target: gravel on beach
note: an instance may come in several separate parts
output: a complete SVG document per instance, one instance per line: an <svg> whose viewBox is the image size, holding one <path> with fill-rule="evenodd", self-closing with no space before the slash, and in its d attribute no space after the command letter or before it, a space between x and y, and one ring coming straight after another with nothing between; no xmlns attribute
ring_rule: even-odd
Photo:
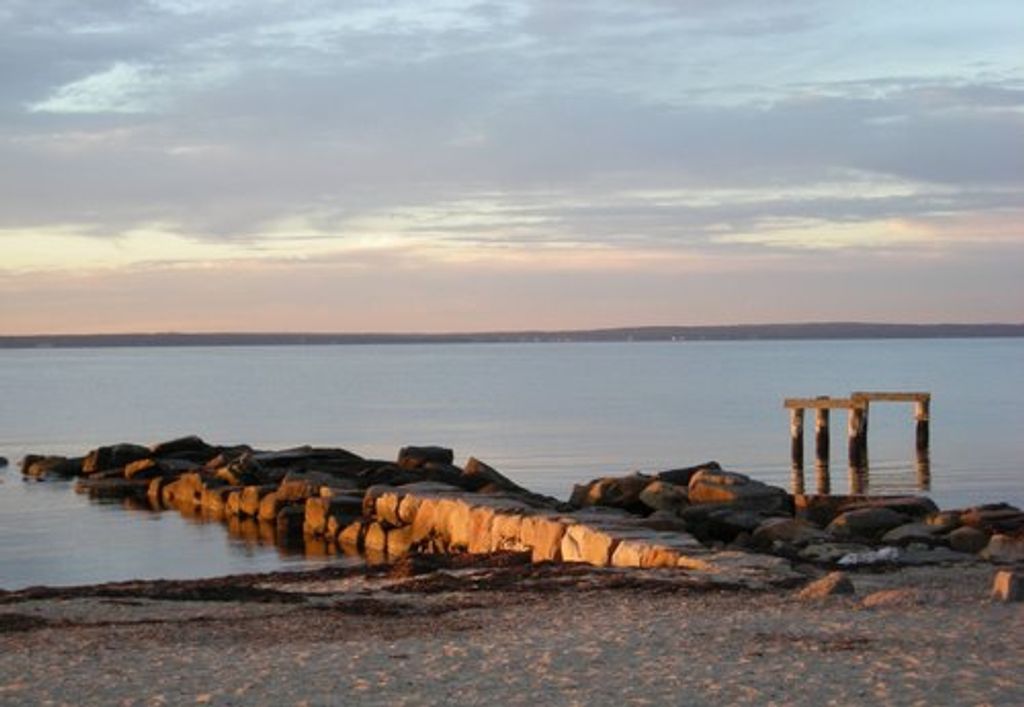
<svg viewBox="0 0 1024 707"><path fill-rule="evenodd" d="M355 576L306 583L268 579L260 586L298 597L297 601L276 600L271 592L255 601L226 596L213 600L90 592L10 595L0 599L0 704L429 705L440 704L837 704L1024 704L1024 604L990 601L993 567L980 564L853 574L856 594L811 601L798 599L794 590L734 591L656 581L647 586L613 581L623 573L575 569L567 581L518 586L472 582L473 573L448 573L440 584L419 577L387 580Z"/></svg>

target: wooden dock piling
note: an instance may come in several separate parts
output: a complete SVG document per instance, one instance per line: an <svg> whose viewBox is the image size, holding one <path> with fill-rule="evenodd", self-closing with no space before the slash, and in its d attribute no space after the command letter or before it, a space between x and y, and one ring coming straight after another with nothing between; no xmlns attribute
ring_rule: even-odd
<svg viewBox="0 0 1024 707"><path fill-rule="evenodd" d="M815 442L817 478L819 493L828 493L829 482L828 471L830 448L830 409L846 409L848 416L848 451L851 493L856 488L864 488L867 482L866 471L868 460L868 448L867 437L870 402L911 402L915 404L914 417L916 425L915 436L919 475L925 484L930 483L930 467L928 458L930 411L930 393L920 392L867 392L862 391L852 393L849 398L833 398L826 396L811 398L787 398L783 406L791 411L791 454L794 471L801 470L800 485L802 486L804 419L804 410L815 409Z"/></svg>

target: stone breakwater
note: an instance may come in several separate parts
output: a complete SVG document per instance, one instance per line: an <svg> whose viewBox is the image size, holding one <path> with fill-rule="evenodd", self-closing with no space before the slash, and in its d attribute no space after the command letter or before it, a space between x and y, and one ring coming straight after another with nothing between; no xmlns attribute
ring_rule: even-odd
<svg viewBox="0 0 1024 707"><path fill-rule="evenodd" d="M360 554L372 562L391 561L411 553L480 554L521 552L536 562L571 562L601 567L674 569L726 585L761 587L802 583L801 568L885 564L911 565L977 561L1024 563L1024 512L1005 503L942 511L927 497L796 496L710 462L651 475L638 473L602 478L575 487L568 502L532 493L475 457L456 467L452 450L441 447L404 447L394 461L365 459L344 449L308 446L276 451L257 450L245 445L218 447L193 436L146 446L126 443L100 447L80 457L29 455L22 460L22 473L36 479L77 477L77 489L97 499L118 499L155 510L175 509L184 514L226 523L232 532L253 534L282 546L319 548L318 552Z"/></svg>

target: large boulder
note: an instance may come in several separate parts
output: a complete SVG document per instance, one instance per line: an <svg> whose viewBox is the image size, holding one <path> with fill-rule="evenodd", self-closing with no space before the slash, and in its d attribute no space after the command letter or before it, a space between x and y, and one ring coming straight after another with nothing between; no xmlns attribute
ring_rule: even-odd
<svg viewBox="0 0 1024 707"><path fill-rule="evenodd" d="M960 518L963 525L981 529L988 533L1013 533L1024 530L1024 513L1017 507L1003 503L989 504L970 508L962 512Z"/></svg>
<svg viewBox="0 0 1024 707"><path fill-rule="evenodd" d="M717 461L709 461L702 464L681 468L663 471L656 474L657 479L667 483L684 487L688 487L690 481L695 474L702 471L708 471L710 472L721 471L721 467Z"/></svg>
<svg viewBox="0 0 1024 707"><path fill-rule="evenodd" d="M706 503L708 504L692 505L680 511L680 515L690 533L705 542L717 542L732 543L742 534L751 534L769 517L759 511L740 506Z"/></svg>
<svg viewBox="0 0 1024 707"><path fill-rule="evenodd" d="M474 457L469 457L462 472L462 481L459 485L474 491L479 491L488 487L501 491L520 494L530 492L509 479L492 467Z"/></svg>
<svg viewBox="0 0 1024 707"><path fill-rule="evenodd" d="M909 517L886 507L872 507L844 512L828 525L827 531L836 538L845 539L856 539L872 541L878 540L887 532L907 522Z"/></svg>
<svg viewBox="0 0 1024 707"><path fill-rule="evenodd" d="M860 501L853 501L842 506L842 512L871 508L885 508L915 519L924 519L939 512L937 505L929 498L921 496L884 496L880 497L868 497Z"/></svg>
<svg viewBox="0 0 1024 707"><path fill-rule="evenodd" d="M127 464L124 468L124 478L131 480L148 480L159 477L164 478L173 478L198 469L199 465L190 461L175 459L157 459L146 457Z"/></svg>
<svg viewBox="0 0 1024 707"><path fill-rule="evenodd" d="M975 554L983 550L989 542L989 535L982 530L968 526L962 526L954 530L947 535L946 539L951 549L960 552Z"/></svg>
<svg viewBox="0 0 1024 707"><path fill-rule="evenodd" d="M356 520L362 516L362 497L355 495L336 495L328 497L313 497L306 500L305 507L305 521L304 532L309 535L318 536L328 535L329 527L343 527ZM329 523L333 517L335 524Z"/></svg>
<svg viewBox="0 0 1024 707"><path fill-rule="evenodd" d="M817 542L823 542L829 539L829 535L819 528L808 522L797 518L790 518L775 517L765 520L753 530L752 539L755 546L766 549L770 548L776 543L801 547Z"/></svg>
<svg viewBox="0 0 1024 707"><path fill-rule="evenodd" d="M454 459L453 450L438 446L405 446L399 452L397 462L402 469L418 469L430 462L451 465Z"/></svg>
<svg viewBox="0 0 1024 707"><path fill-rule="evenodd" d="M143 446L129 443L123 443L107 446L102 446L92 450L85 457L82 464L82 473L86 475L127 466L129 464L148 457L151 453L149 449Z"/></svg>
<svg viewBox="0 0 1024 707"><path fill-rule="evenodd" d="M639 501L652 511L665 511L676 514L689 504L686 487L659 480L648 483L639 494Z"/></svg>
<svg viewBox="0 0 1024 707"><path fill-rule="evenodd" d="M585 484L574 486L569 503L576 508L598 506L621 509L633 513L645 515L651 511L640 499L640 495L652 480L649 476L637 474L620 477L606 477L593 480Z"/></svg>
<svg viewBox="0 0 1024 707"><path fill-rule="evenodd" d="M1004 563L1011 563L1024 562L1024 535L1013 536L1002 534L995 534L990 539L986 547L981 553L981 557L993 562Z"/></svg>
<svg viewBox="0 0 1024 707"><path fill-rule="evenodd" d="M898 526L884 533L880 540L884 543L890 545L904 546L913 543L920 543L928 545L933 545L941 542L942 527L918 521Z"/></svg>
<svg viewBox="0 0 1024 707"><path fill-rule="evenodd" d="M22 473L26 476L38 479L43 479L48 477L67 478L81 476L84 458L80 457L71 458L54 455L45 456L35 455L26 455L21 462Z"/></svg>
<svg viewBox="0 0 1024 707"><path fill-rule="evenodd" d="M205 455L207 459L213 458L218 453L218 449L208 444L196 435L191 435L153 444L150 449L152 456L157 457L170 457L181 453Z"/></svg>
<svg viewBox="0 0 1024 707"><path fill-rule="evenodd" d="M694 474L690 481L688 489L688 497L690 504L727 504L748 509L771 513L787 512L793 507L788 493L783 489L765 484L738 473L718 470L705 469Z"/></svg>

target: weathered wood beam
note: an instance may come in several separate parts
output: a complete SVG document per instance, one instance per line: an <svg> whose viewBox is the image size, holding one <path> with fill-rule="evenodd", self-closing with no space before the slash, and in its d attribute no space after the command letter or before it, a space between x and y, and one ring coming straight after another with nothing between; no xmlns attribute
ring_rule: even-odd
<svg viewBox="0 0 1024 707"><path fill-rule="evenodd" d="M866 391L859 391L851 393L852 400L865 400L871 402L920 402L930 400L931 394L926 392L888 392Z"/></svg>
<svg viewBox="0 0 1024 707"><path fill-rule="evenodd" d="M784 402L784 407L788 409L794 409L798 408L809 409L844 409L859 408L863 406L862 402L849 398L836 398L823 397L819 398L787 398Z"/></svg>

